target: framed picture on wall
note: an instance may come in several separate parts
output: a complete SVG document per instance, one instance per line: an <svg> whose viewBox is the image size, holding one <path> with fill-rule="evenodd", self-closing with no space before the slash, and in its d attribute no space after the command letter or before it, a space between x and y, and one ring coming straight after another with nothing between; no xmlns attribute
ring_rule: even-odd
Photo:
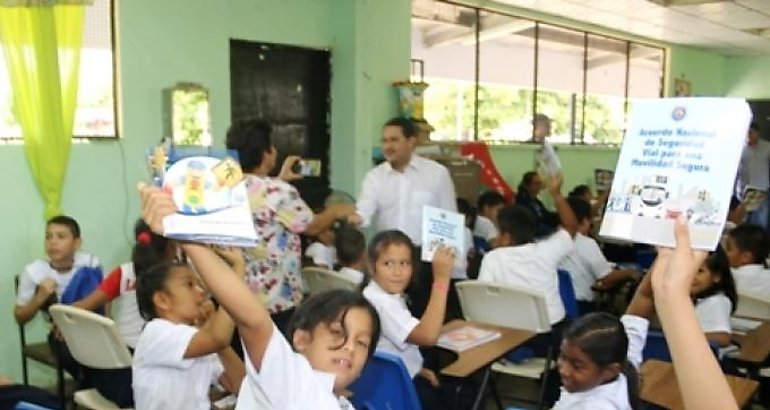
<svg viewBox="0 0 770 410"><path fill-rule="evenodd" d="M683 77L679 78L676 78L674 82L674 89L676 97L688 97L692 96L692 86L691 82L687 80Z"/></svg>

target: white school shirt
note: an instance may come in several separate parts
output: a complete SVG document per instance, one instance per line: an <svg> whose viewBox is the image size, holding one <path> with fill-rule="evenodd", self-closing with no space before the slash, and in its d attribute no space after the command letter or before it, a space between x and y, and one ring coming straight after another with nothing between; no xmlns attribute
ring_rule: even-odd
<svg viewBox="0 0 770 410"><path fill-rule="evenodd" d="M164 319L156 318L147 323L140 336L136 347L132 369L135 408L142 410L166 410L171 409L200 410L209 410L211 406L208 394L211 384L215 383L223 372L223 367L217 355L213 354L195 358L183 358L184 354L198 329L190 325L174 323Z"/></svg>
<svg viewBox="0 0 770 410"><path fill-rule="evenodd" d="M519 246L508 246L495 249L487 253L482 260L478 279L482 281L521 286L544 293L550 323L554 324L562 320L565 316L565 310L559 291L557 271L560 262L574 247L574 242L570 234L565 229L560 229L544 240Z"/></svg>
<svg viewBox="0 0 770 410"><path fill-rule="evenodd" d="M495 225L492 220L482 215L478 215L475 222L473 231L473 235L483 237L487 242L493 239L499 235L498 229Z"/></svg>
<svg viewBox="0 0 770 410"><path fill-rule="evenodd" d="M770 271L766 269L763 265L757 264L750 264L731 269L734 277L738 293L745 293L753 295L767 296L770 295Z"/></svg>
<svg viewBox="0 0 770 410"><path fill-rule="evenodd" d="M570 393L562 388L560 397L551 410L631 410L628 394L627 378L621 372L615 381L598 386L586 391ZM624 315L621 319L629 339L627 358L631 364L638 369L641 362L641 353L646 339L649 323L646 319L631 315Z"/></svg>
<svg viewBox="0 0 770 410"><path fill-rule="evenodd" d="M369 171L362 182L361 192L356 206L358 214L363 220L362 227L368 226L376 213L377 216L377 231L396 229L403 231L418 247L422 241L422 212L425 205L456 212L456 204L455 189L448 170L437 162L412 154L409 164L400 172L396 170L386 161Z"/></svg>
<svg viewBox="0 0 770 410"><path fill-rule="evenodd" d="M382 289L375 281L371 281L363 291L363 295L376 309L380 319L381 327L381 334L377 344L377 349L393 354L401 358L411 378L415 377L423 365L423 358L417 345L410 343L406 340L409 335L420 322L412 316L407 307L403 295L389 293Z"/></svg>
<svg viewBox="0 0 770 410"><path fill-rule="evenodd" d="M595 297L595 293L591 288L596 281L607 276L612 271L612 267L603 254L597 243L594 239L579 233L574 237L574 249L561 261L560 268L567 270L572 278L576 299L580 301L593 301Z"/></svg>
<svg viewBox="0 0 770 410"><path fill-rule="evenodd" d="M332 409L355 410L346 398L333 394L335 375L315 370L304 356L294 351L278 329L274 325L271 338L264 353L260 370L255 369L247 353L245 357L246 376L240 388L236 408L242 410L270 409L279 410Z"/></svg>
<svg viewBox="0 0 770 410"><path fill-rule="evenodd" d="M731 324L730 320L731 314L732 304L727 296L722 293L718 293L702 299L698 299L695 303L695 310L698 321L704 333L721 332L731 333Z"/></svg>
<svg viewBox="0 0 770 410"><path fill-rule="evenodd" d="M333 246L327 246L320 242L313 242L305 251L304 255L312 260L313 264L325 267L332 270L337 261L336 252L336 248Z"/></svg>
<svg viewBox="0 0 770 410"><path fill-rule="evenodd" d="M117 326L121 334L129 347L135 348L143 327L146 322L140 315L137 303L136 292L136 278L134 270L133 263L129 262L121 265L110 273L103 281L99 287L117 307L116 313L114 317Z"/></svg>
<svg viewBox="0 0 770 410"><path fill-rule="evenodd" d="M55 280L57 284L56 294L57 300L61 301L61 297L77 270L82 267L100 267L98 259L89 253L75 252L73 266L70 271L63 273L59 273L51 267L48 260L37 260L27 265L20 277L20 281L17 294L16 305L21 306L28 304L34 296L38 285L46 279L50 278Z"/></svg>
<svg viewBox="0 0 770 410"><path fill-rule="evenodd" d="M358 270L348 267L342 267L339 271L340 274L350 279L354 280L357 284L361 284L364 278L364 273Z"/></svg>

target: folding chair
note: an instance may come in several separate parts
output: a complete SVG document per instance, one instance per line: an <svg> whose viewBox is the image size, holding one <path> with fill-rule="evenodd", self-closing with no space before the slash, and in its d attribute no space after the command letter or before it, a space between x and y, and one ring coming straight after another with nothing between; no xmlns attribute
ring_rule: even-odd
<svg viewBox="0 0 770 410"><path fill-rule="evenodd" d="M51 316L63 335L73 357L81 364L88 367L98 369L118 369L132 367L132 357L125 342L120 334L114 321L98 314L71 306L56 304L49 309ZM102 396L97 390L92 388L75 392L74 397L76 403L87 408L97 410L120 408Z"/></svg>
<svg viewBox="0 0 770 410"><path fill-rule="evenodd" d="M508 327L542 333L551 332L551 327L543 294L534 290L520 286L506 285L477 281L464 281L456 284L464 316L467 320L504 327ZM553 357L552 349L549 349L546 358L532 358L521 364L498 361L492 365L491 370L495 372L515 376L541 380L541 388L538 403L538 408L542 408L547 380ZM493 386L493 393L498 406L503 408Z"/></svg>
<svg viewBox="0 0 770 410"><path fill-rule="evenodd" d="M739 292L737 306L734 315L766 320L770 320L770 295L759 295L743 292Z"/></svg>
<svg viewBox="0 0 770 410"><path fill-rule="evenodd" d="M320 292L333 289L344 289L354 291L360 285L353 280L337 272L328 269L316 267L306 267L302 269L302 276L306 284L311 295Z"/></svg>
<svg viewBox="0 0 770 410"><path fill-rule="evenodd" d="M42 342L27 343L25 328L25 324L18 324L22 362L23 383L29 386L29 379L28 360L32 360L54 369L57 377L57 393L63 405L66 401L65 392L65 381L64 370L58 365L58 361L47 340ZM20 281L19 275L14 276L14 289L17 294Z"/></svg>
<svg viewBox="0 0 770 410"><path fill-rule="evenodd" d="M399 357L382 351L376 351L367 363L360 376L349 388L353 393L351 402L357 409L366 410L421 410L420 402L412 380L409 376L405 366Z"/></svg>

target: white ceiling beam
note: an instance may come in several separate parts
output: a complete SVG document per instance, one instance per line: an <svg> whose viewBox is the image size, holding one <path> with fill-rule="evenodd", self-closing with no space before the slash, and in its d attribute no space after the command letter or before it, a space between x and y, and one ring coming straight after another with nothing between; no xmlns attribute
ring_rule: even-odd
<svg viewBox="0 0 770 410"><path fill-rule="evenodd" d="M587 69L590 70L604 66L624 61L626 57L624 54L611 54L589 59L587 63ZM657 54L660 50L644 47L646 48L632 48L630 55L630 59L637 59L650 57Z"/></svg>
<svg viewBox="0 0 770 410"><path fill-rule="evenodd" d="M526 30L534 26L536 22L529 20L513 19L507 16L493 15L482 19L481 28L479 35L480 41L487 41ZM424 40L425 46L429 48L438 46L475 41L475 27L468 28L455 28L435 33L426 33Z"/></svg>

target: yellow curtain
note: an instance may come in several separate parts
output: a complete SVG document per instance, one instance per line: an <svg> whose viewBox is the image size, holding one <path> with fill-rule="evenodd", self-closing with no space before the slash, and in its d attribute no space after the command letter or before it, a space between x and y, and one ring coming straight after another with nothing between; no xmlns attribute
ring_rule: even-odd
<svg viewBox="0 0 770 410"><path fill-rule="evenodd" d="M14 96L14 109L22 130L27 161L44 202L46 219L61 213L62 188L70 152L78 85L79 62L84 20L84 1L22 0L0 0L0 36Z"/></svg>

